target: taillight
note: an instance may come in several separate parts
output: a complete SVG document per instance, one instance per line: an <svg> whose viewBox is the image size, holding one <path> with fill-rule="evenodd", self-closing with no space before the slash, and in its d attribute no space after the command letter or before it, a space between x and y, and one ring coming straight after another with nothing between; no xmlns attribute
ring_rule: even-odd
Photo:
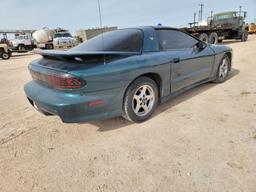
<svg viewBox="0 0 256 192"><path fill-rule="evenodd" d="M51 86L57 89L77 89L82 87L86 85L86 82L83 80L79 78L69 74L63 73L53 72L47 73L43 73L35 71L30 69L30 72L33 79L36 80L46 83Z"/></svg>

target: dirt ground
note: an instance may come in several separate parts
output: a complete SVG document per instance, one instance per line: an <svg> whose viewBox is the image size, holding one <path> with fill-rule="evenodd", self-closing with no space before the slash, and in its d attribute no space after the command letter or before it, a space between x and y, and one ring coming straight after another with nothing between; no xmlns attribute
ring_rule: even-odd
<svg viewBox="0 0 256 192"><path fill-rule="evenodd" d="M31 107L24 94L23 85L31 79L27 69L28 63L40 56L34 55L16 56L7 61L0 60L0 179L0 192L13 192L43 191L52 192L86 192L105 192L112 191L133 192L137 191L154 192L172 191L179 192L256 192L256 186L256 36L250 36L249 41L244 43L232 41L225 43L233 48L234 52L233 68L230 79L222 84L209 83L195 88L164 104L159 107L153 118L143 124L132 124L120 118L82 124L63 124L58 117L48 117L44 116Z"/></svg>

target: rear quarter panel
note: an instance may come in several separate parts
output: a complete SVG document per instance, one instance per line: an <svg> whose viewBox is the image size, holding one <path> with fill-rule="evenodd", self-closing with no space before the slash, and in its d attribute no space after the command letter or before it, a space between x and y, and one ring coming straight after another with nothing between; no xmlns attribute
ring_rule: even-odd
<svg viewBox="0 0 256 192"><path fill-rule="evenodd" d="M111 89L122 88L123 94L127 88L131 83L133 81L140 76L144 74L150 73L154 73L160 76L162 81L160 92L161 96L165 96L169 94L170 90L169 88L170 74L170 64L165 53L159 52L149 52L141 55L136 55L118 60L108 63L104 65L101 65L96 68L92 68L83 70L79 70L71 71L70 73L74 74L81 77L86 80L87 84L83 91L86 92L94 92Z"/></svg>

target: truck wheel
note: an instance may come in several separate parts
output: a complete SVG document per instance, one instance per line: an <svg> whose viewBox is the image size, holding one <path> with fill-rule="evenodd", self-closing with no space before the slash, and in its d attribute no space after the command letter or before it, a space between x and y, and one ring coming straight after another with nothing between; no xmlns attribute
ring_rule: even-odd
<svg viewBox="0 0 256 192"><path fill-rule="evenodd" d="M155 82L151 79L147 77L141 77L137 79L128 87L124 96L123 107L123 114L122 116L126 119L130 121L139 123L144 121L146 120L152 115L156 108L158 104L158 88Z"/></svg>
<svg viewBox="0 0 256 192"><path fill-rule="evenodd" d="M47 44L46 47L46 49L53 49L53 45L51 44Z"/></svg>
<svg viewBox="0 0 256 192"><path fill-rule="evenodd" d="M212 32L211 34L210 32L209 39L209 43L212 44L217 44L218 42L218 34L216 32Z"/></svg>
<svg viewBox="0 0 256 192"><path fill-rule="evenodd" d="M207 34L205 33L203 33L199 35L199 39L204 42L207 43L209 42L209 39Z"/></svg>
<svg viewBox="0 0 256 192"><path fill-rule="evenodd" d="M244 30L242 34L241 41L244 42L248 40L248 31L246 30Z"/></svg>
<svg viewBox="0 0 256 192"><path fill-rule="evenodd" d="M6 52L3 52L1 57L2 57L3 60L8 60L10 58L10 54Z"/></svg>
<svg viewBox="0 0 256 192"><path fill-rule="evenodd" d="M26 51L26 47L23 45L19 45L18 48L18 50L23 52Z"/></svg>

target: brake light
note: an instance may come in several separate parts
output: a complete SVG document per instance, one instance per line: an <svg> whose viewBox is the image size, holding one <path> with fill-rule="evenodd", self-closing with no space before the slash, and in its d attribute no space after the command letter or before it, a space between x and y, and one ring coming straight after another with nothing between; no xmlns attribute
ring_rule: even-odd
<svg viewBox="0 0 256 192"><path fill-rule="evenodd" d="M86 82L83 80L70 74L53 72L49 73L43 73L35 71L30 69L30 72L33 79L39 81L46 83L51 86L57 89L77 89L82 87L86 85Z"/></svg>

